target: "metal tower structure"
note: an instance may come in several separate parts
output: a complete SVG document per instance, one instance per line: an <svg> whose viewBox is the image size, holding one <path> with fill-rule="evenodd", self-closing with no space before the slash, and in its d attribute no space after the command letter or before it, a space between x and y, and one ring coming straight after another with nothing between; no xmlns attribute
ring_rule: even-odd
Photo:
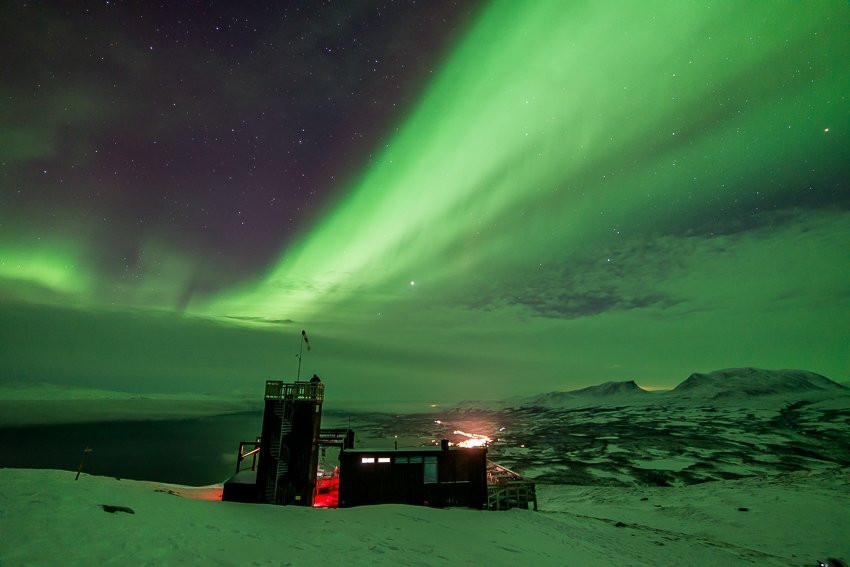
<svg viewBox="0 0 850 567"><path fill-rule="evenodd" d="M266 381L265 403L259 459L257 469L257 501L274 504L312 506L315 488L322 406L324 395L324 385L316 375L309 381L297 381L293 383L285 383L281 381Z"/></svg>

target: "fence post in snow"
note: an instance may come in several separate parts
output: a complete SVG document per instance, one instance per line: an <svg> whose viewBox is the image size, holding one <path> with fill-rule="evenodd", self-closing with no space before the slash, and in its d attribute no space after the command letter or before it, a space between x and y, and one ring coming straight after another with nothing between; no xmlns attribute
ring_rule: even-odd
<svg viewBox="0 0 850 567"><path fill-rule="evenodd" d="M92 448L86 447L83 452L83 454L78 469L75 479L76 480L78 480L84 465L85 459L87 455L88 454L92 452Z"/></svg>

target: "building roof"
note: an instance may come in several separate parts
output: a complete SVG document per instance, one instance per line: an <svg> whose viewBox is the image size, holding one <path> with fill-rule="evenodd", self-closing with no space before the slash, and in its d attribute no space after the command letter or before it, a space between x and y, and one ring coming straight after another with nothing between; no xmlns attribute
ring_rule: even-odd
<svg viewBox="0 0 850 567"><path fill-rule="evenodd" d="M343 453L376 453L399 454L437 453L441 452L444 450L439 446L431 446L400 448L396 449L392 448L357 448L345 449ZM487 449L484 447L466 448L453 446L449 446L447 450L460 450L464 451L471 450L478 450Z"/></svg>

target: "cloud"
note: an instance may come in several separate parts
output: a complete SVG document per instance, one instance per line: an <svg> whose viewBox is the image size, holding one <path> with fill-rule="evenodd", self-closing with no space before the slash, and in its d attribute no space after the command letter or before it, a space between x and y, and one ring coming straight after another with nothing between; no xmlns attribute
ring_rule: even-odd
<svg viewBox="0 0 850 567"><path fill-rule="evenodd" d="M538 266L504 279L486 289L477 289L466 303L471 308L490 310L509 305L522 306L543 317L568 318L587 317L609 311L644 310L651 312L722 307L724 303L750 301L755 305L767 305L773 302L805 301L816 302L845 298L850 292L850 288L841 277L842 241L846 243L850 212L789 209L752 216L750 224L725 222L726 230L710 235L702 231L683 234L644 233L628 238L611 238L604 245L567 254L558 262Z"/></svg>
<svg viewBox="0 0 850 567"><path fill-rule="evenodd" d="M256 323L276 325L291 325L295 323L295 321L291 319L273 319L260 317L242 316L226 316L223 318L239 321L243 321L251 323Z"/></svg>

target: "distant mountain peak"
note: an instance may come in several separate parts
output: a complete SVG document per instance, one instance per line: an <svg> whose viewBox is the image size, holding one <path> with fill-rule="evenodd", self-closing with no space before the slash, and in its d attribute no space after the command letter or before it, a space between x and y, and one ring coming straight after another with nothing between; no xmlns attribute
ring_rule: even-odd
<svg viewBox="0 0 850 567"><path fill-rule="evenodd" d="M693 373L671 392L689 395L693 397L720 398L761 396L782 394L833 391L837 392L847 390L842 386L821 375L809 371L792 369L772 370L747 367L717 370L707 373Z"/></svg>
<svg viewBox="0 0 850 567"><path fill-rule="evenodd" d="M573 391L557 391L541 394L527 400L526 403L532 405L557 406L565 404L610 403L624 402L627 397L632 399L650 393L638 386L634 380L618 382L611 381Z"/></svg>
<svg viewBox="0 0 850 567"><path fill-rule="evenodd" d="M623 395L644 394L648 392L639 387L633 380L618 382L610 381L600 384L576 390L570 391L569 394L582 397L592 396L597 397Z"/></svg>

